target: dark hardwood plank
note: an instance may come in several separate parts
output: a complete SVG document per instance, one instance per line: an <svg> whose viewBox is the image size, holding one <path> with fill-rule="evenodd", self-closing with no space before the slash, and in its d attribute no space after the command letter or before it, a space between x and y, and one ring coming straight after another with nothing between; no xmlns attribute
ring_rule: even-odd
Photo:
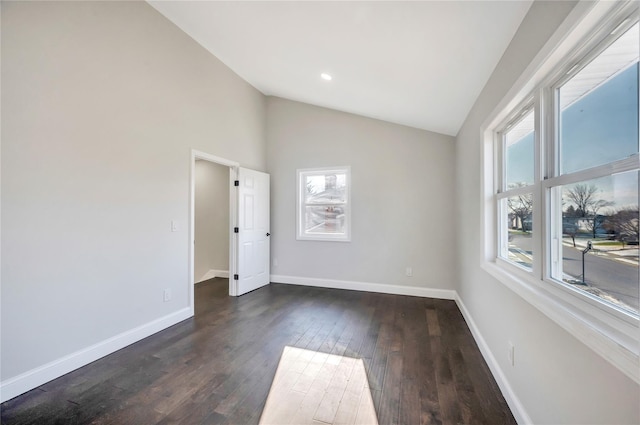
<svg viewBox="0 0 640 425"><path fill-rule="evenodd" d="M420 351L421 342L424 338L425 321L424 310L418 298L410 297L403 298L402 312L403 311L401 326L404 331L403 346L403 367L401 381L399 415L399 423L406 424L420 424L421 420L420 379L417 371L420 371L421 360Z"/></svg>
<svg viewBox="0 0 640 425"><path fill-rule="evenodd" d="M2 404L0 408L1 424L258 424L284 348L289 346L363 360L379 424L448 424L460 423L515 424L514 419L455 304L451 301L340 290L273 284L238 298L227 297L228 279L214 279L196 285L196 316ZM331 393L324 406L327 413L318 415L331 422L340 398ZM342 386L340 377L325 377Z"/></svg>
<svg viewBox="0 0 640 425"><path fill-rule="evenodd" d="M451 367L447 353L447 348L438 337L431 337L431 345L435 363L435 379L438 395L438 402L442 418L442 424L457 424L462 423L461 413L458 404L458 397L453 379Z"/></svg>
<svg viewBox="0 0 640 425"><path fill-rule="evenodd" d="M400 396L400 391L402 376L403 361L401 352L397 351L391 351L387 358L387 364L380 402L379 401L378 418L380 424L397 424L399 420Z"/></svg>

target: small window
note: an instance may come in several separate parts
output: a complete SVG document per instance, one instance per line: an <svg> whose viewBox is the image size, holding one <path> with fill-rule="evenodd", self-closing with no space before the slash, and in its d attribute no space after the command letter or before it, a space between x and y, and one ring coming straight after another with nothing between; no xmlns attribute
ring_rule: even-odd
<svg viewBox="0 0 640 425"><path fill-rule="evenodd" d="M310 169L298 170L298 204L297 239L304 240L350 241L350 167L336 167L334 168Z"/></svg>

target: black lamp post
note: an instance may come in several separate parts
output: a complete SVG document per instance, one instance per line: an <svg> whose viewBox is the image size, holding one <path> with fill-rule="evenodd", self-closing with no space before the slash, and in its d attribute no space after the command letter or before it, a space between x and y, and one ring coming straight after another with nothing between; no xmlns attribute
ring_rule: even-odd
<svg viewBox="0 0 640 425"><path fill-rule="evenodd" d="M586 285L585 272L585 256L591 249L592 251L592 241L588 241L587 246L582 252L582 283Z"/></svg>

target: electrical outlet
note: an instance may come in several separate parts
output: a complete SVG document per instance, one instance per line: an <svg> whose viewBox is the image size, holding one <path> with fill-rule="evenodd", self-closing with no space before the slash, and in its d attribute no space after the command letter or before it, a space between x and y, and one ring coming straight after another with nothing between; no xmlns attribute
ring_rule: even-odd
<svg viewBox="0 0 640 425"><path fill-rule="evenodd" d="M406 272L405 270L406 276L411 277L413 274L412 267L406 267Z"/></svg>
<svg viewBox="0 0 640 425"><path fill-rule="evenodd" d="M163 301L166 302L170 301L171 299L171 290L169 289L165 289L163 293Z"/></svg>
<svg viewBox="0 0 640 425"><path fill-rule="evenodd" d="M273 267L278 267L278 260L279 259L275 258L273 260Z"/></svg>
<svg viewBox="0 0 640 425"><path fill-rule="evenodd" d="M509 363L511 366L515 366L515 348L513 343L512 342L508 342L508 359Z"/></svg>
<svg viewBox="0 0 640 425"><path fill-rule="evenodd" d="M178 224L177 220L172 220L171 223L171 231L173 232L177 232L178 230Z"/></svg>

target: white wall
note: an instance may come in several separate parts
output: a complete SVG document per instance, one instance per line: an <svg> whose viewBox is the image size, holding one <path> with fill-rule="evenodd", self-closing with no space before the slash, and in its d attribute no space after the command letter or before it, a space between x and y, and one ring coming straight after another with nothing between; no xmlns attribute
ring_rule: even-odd
<svg viewBox="0 0 640 425"><path fill-rule="evenodd" d="M459 294L512 389L515 396L522 404L525 413L535 424L577 424L598 423L605 424L640 423L640 394L638 385L480 268L481 150L480 127L551 35L576 4L572 2L549 2L535 1L514 38L474 106L457 137L456 148L456 178L458 238L457 265L459 272ZM514 368L508 364L507 355L508 340L516 346L516 363Z"/></svg>
<svg viewBox="0 0 640 425"><path fill-rule="evenodd" d="M272 275L385 284L423 288L454 289L454 243L455 239L454 204L454 138L447 136L269 96L267 103L268 170L271 175L272 215L271 257L279 263L271 268ZM352 233L350 242L296 241L296 169L351 165ZM407 277L404 270L408 266L413 267L413 277Z"/></svg>
<svg viewBox="0 0 640 425"><path fill-rule="evenodd" d="M480 164L479 126L573 6L572 2L536 2L460 131L455 149L450 137L275 98L268 98L268 155L265 147L265 98L144 2L2 2L2 199L1 378L3 382L145 324L188 308L188 197L190 148L240 162L243 166L265 171L267 154L272 181L272 256L280 261L273 274L457 290L525 410L535 423L638 423L638 386L479 268ZM331 165L351 165L353 181L353 231L351 243L295 241L295 169ZM517 346L516 368L507 367L506 342L511 339ZM162 303L162 291L171 288L173 300ZM170 232L170 220L178 220L179 232ZM405 266L413 266L414 277L404 276ZM459 270L459 287L453 287L456 266Z"/></svg>
<svg viewBox="0 0 640 425"><path fill-rule="evenodd" d="M144 2L2 2L2 229L1 348L3 384L21 374L168 315L188 309L188 219L191 148L241 163L244 167L265 170L265 97ZM163 303L163 289L172 291L172 301ZM171 220L178 221L179 231L171 233Z"/></svg>
<svg viewBox="0 0 640 425"><path fill-rule="evenodd" d="M195 242L194 275L196 283L214 276L206 275L212 270L229 272L229 234L230 230L229 211L229 194L230 190L229 167L203 160L196 160L195 169Z"/></svg>

